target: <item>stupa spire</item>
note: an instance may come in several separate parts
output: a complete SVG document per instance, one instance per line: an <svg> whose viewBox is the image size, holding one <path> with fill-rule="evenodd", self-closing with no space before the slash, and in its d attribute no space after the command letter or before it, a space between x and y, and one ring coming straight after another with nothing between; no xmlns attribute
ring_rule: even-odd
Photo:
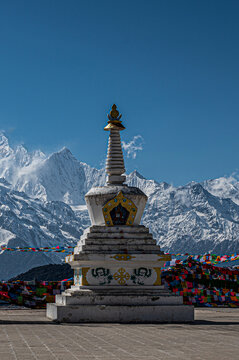
<svg viewBox="0 0 239 360"><path fill-rule="evenodd" d="M121 117L123 116L118 112L116 104L114 104L108 116L108 125L103 129L110 132L109 136L108 149L106 163L106 171L108 175L107 182L109 184L122 185L125 181L126 177L122 175L125 171L124 161L121 143L120 131L126 129L122 124Z"/></svg>

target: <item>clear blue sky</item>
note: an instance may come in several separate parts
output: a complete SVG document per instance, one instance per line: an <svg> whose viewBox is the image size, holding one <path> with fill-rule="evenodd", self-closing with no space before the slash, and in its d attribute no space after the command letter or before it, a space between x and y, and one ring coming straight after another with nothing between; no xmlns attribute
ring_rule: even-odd
<svg viewBox="0 0 239 360"><path fill-rule="evenodd" d="M85 1L77 0L1 1L0 8L0 126L15 144L22 142L31 150L39 148L48 153L67 146L78 159L99 168L105 156L108 134L102 130L107 120L106 115L111 105L115 102L123 114L123 121L127 129L122 134L122 138L128 142L137 134L144 137L144 149L138 153L136 159L126 159L127 172L136 169L146 177L181 185L193 180L198 181L230 174L239 167L239 1L227 0L187 0L119 0L89 0Z"/></svg>

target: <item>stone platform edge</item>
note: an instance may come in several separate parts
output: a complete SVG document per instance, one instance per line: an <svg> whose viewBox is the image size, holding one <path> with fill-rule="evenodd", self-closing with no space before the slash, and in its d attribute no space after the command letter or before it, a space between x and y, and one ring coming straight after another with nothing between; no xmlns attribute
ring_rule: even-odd
<svg viewBox="0 0 239 360"><path fill-rule="evenodd" d="M140 305L70 305L64 306L53 303L49 303L47 306L47 317L55 322L73 323L188 323L194 321L194 307L190 305L163 305L159 306L149 305L144 306Z"/></svg>

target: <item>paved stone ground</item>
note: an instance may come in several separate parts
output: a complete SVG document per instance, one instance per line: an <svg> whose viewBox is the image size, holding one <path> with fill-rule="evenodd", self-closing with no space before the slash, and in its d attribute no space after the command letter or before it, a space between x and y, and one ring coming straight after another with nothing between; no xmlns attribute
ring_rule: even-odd
<svg viewBox="0 0 239 360"><path fill-rule="evenodd" d="M55 324L45 318L45 310L0 310L0 360L54 360L59 359L73 360L77 359L84 360L128 360L187 359L206 359L210 360L239 359L239 309L196 309L196 322L192 324L125 325L117 324Z"/></svg>

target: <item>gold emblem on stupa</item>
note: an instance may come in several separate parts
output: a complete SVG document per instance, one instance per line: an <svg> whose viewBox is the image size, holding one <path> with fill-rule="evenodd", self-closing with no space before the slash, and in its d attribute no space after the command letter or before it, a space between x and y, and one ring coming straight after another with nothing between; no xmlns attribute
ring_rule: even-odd
<svg viewBox="0 0 239 360"><path fill-rule="evenodd" d="M125 197L121 191L114 198L110 200L104 205L102 209L106 227L107 226L112 226L123 225L132 226L134 223L135 218L138 210L136 206L133 202L133 201Z"/></svg>
<svg viewBox="0 0 239 360"><path fill-rule="evenodd" d="M119 114L118 109L117 111L117 106L114 104L113 103L112 110L110 111L110 115L112 119L114 119L118 120Z"/></svg>
<svg viewBox="0 0 239 360"><path fill-rule="evenodd" d="M116 129L119 130L123 130L126 128L122 125L122 121L120 120L122 116L117 109L117 107L114 103L109 114L108 115L108 120L109 118L108 125L103 129L106 130Z"/></svg>

